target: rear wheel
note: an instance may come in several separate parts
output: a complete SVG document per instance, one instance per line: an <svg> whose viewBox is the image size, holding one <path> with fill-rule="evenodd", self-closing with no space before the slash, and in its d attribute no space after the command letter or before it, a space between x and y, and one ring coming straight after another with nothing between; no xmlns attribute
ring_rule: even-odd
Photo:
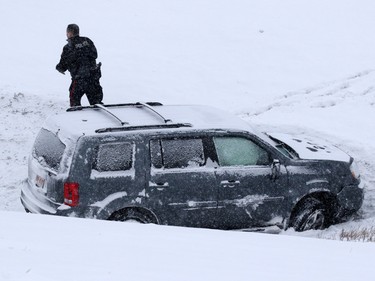
<svg viewBox="0 0 375 281"><path fill-rule="evenodd" d="M317 230L326 228L330 225L331 221L329 214L329 210L327 208L323 203L318 200L314 198L307 198L300 206L295 214L292 218L290 224L296 231Z"/></svg>
<svg viewBox="0 0 375 281"><path fill-rule="evenodd" d="M131 222L142 223L144 224L149 223L153 223L157 224L157 221L155 217L149 212L148 211L137 208L125 208L114 213L107 219L109 220L116 221Z"/></svg>

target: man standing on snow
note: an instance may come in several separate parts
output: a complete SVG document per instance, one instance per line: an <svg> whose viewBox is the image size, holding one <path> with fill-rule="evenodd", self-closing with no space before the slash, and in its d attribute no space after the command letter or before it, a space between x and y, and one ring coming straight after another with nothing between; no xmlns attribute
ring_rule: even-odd
<svg viewBox="0 0 375 281"><path fill-rule="evenodd" d="M90 105L102 103L103 93L99 80L101 76L101 63L96 64L97 52L95 45L89 38L79 36L79 26L75 24L69 24L66 31L68 43L64 47L62 52L60 62L56 65L56 69L64 75L66 70L70 72L72 80L69 90L70 106L81 106L81 98L85 93L87 97Z"/></svg>

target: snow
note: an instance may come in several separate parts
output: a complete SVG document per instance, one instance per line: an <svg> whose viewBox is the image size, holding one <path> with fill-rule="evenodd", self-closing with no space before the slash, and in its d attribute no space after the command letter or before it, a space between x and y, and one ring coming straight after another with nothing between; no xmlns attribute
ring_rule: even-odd
<svg viewBox="0 0 375 281"><path fill-rule="evenodd" d="M238 206L246 207L251 206L252 209L255 210L257 209L259 205L264 203L264 200L268 198L270 196L266 195L249 195L245 197L240 199L232 200L226 200L225 202L226 204L230 203L234 204Z"/></svg>
<svg viewBox="0 0 375 281"><path fill-rule="evenodd" d="M112 202L117 199L127 196L127 193L125 192L118 192L113 194L112 194L107 197L103 200L99 202L94 202L96 203L91 204L91 206L98 207L100 208L98 212L100 212L104 207Z"/></svg>
<svg viewBox="0 0 375 281"><path fill-rule="evenodd" d="M275 278L282 280L355 280L360 276L370 280L375 271L371 257L375 249L375 244L321 240L289 236L207 230L201 229L185 228L90 220L34 215L28 215L25 221L25 214L0 212L1 235L0 276L1 280L64 280L68 279L99 280L122 280L130 278L138 280L230 280L234 279L239 280L269 280ZM14 231L21 224L24 229L34 229L39 231Z"/></svg>
<svg viewBox="0 0 375 281"><path fill-rule="evenodd" d="M334 146L328 143L321 139L303 136L301 135L291 135L279 133L272 133L271 136L285 143L294 149L297 153L300 159L310 159L331 160L347 162L350 162L350 156L341 150Z"/></svg>
<svg viewBox="0 0 375 281"><path fill-rule="evenodd" d="M155 108L150 109L146 107L138 106L120 106L116 108L108 108L104 110L96 108L87 108L65 112L57 113L46 120L45 127L52 131L62 130L58 133L69 135L73 135L76 139L83 135L96 135L98 130L108 128L117 128L137 126L148 126L178 124L186 124L185 129L228 128L242 130L253 131L253 128L246 122L239 122L238 118L226 111L221 110L208 106L190 104L188 105L165 105ZM160 116L164 116L165 119L161 119Z"/></svg>
<svg viewBox="0 0 375 281"><path fill-rule="evenodd" d="M355 280L359 278L372 281L375 271L372 260L375 252L374 243L338 241L342 232L374 227L375 223L375 89L374 49L375 2L368 0L296 1L196 0L184 1L162 0L122 1L81 0L51 1L1 0L0 30L3 40L1 45L0 94L0 280L120 280L126 279L149 280L270 280ZM47 116L64 112L68 105L69 77L54 70L65 41L65 26L73 21L80 25L82 34L91 38L97 46L103 74L102 82L106 103L145 101L159 101L165 104L200 104L211 105L237 114L260 131L319 137L355 157L365 190L365 201L358 217L351 221L333 226L325 230L300 233L288 229L278 235L132 224L25 214L19 200L20 186L27 177L27 159L37 133Z"/></svg>

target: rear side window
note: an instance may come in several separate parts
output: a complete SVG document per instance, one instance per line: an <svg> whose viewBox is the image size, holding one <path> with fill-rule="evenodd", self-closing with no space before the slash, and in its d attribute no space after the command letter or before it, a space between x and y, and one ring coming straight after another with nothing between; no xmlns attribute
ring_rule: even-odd
<svg viewBox="0 0 375 281"><path fill-rule="evenodd" d="M133 163L133 159L134 143L123 142L125 143L111 143L103 144L98 146L96 155L95 160L93 165L93 169L99 171L99 172L114 171L131 170Z"/></svg>
<svg viewBox="0 0 375 281"><path fill-rule="evenodd" d="M59 169L62 158L66 147L61 141L58 136L51 132L45 129L41 129L38 135L34 144L33 154L36 159L44 166L56 171Z"/></svg>
<svg viewBox="0 0 375 281"><path fill-rule="evenodd" d="M205 161L203 143L202 139L165 139L163 140L152 140L150 144L152 163L155 168L161 168L163 167L167 169L178 168L194 167L198 167L204 165Z"/></svg>

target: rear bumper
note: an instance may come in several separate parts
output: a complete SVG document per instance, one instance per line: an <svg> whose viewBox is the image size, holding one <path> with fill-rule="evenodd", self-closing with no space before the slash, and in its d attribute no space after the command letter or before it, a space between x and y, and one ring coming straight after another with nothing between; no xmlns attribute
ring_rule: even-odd
<svg viewBox="0 0 375 281"><path fill-rule="evenodd" d="M23 183L21 187L21 191L20 200L26 211L37 214L45 214L62 216L75 217L88 218L105 219L107 218L102 211L99 215L100 208L93 206L82 208L84 207L70 207L64 204L57 203L50 200L44 195L39 193L38 190L29 185L26 179Z"/></svg>
<svg viewBox="0 0 375 281"><path fill-rule="evenodd" d="M57 209L60 205L47 200L46 197L41 194L40 193L39 195L37 190L33 191L32 190L26 179L26 181L24 181L21 187L21 194L20 198L22 204L26 210L32 213L41 214L52 214L52 215L57 213Z"/></svg>

